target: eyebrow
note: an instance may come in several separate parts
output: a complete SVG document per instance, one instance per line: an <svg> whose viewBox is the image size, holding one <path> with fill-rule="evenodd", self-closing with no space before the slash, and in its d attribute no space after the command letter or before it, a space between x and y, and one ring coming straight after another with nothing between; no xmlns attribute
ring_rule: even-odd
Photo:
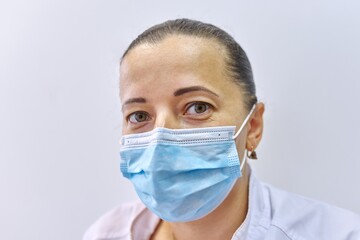
<svg viewBox="0 0 360 240"><path fill-rule="evenodd" d="M144 98L141 97L137 98L131 98L127 100L122 104L122 108L124 108L124 106L129 104L136 103L146 103L146 99Z"/></svg>
<svg viewBox="0 0 360 240"><path fill-rule="evenodd" d="M191 86L193 87L188 87L179 89L174 92L174 96L178 96L182 95L186 93L197 91L202 91L207 92L218 97L220 96L218 95L212 91L204 87L200 86Z"/></svg>
<svg viewBox="0 0 360 240"><path fill-rule="evenodd" d="M200 86L191 86L193 87L188 87L179 89L174 92L174 96L179 96L190 92L201 91L207 92L215 96L219 97L219 95L208 89L204 87ZM134 103L145 103L147 102L145 98L139 97L137 98L131 98L127 100L122 104L122 108L124 108L124 106Z"/></svg>

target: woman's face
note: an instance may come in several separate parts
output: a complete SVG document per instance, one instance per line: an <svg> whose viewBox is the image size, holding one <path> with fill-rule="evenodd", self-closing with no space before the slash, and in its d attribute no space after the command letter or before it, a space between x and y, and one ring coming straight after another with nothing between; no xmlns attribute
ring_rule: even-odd
<svg viewBox="0 0 360 240"><path fill-rule="evenodd" d="M149 131L157 127L163 127L172 129L187 128L196 128L216 126L235 126L239 127L248 113L245 108L241 90L225 73L224 50L220 45L213 41L205 39L199 39L187 36L170 36L156 44L142 44L131 50L122 62L120 70L120 96L122 104L123 120L123 134L129 134ZM238 139L245 148L245 129Z"/></svg>

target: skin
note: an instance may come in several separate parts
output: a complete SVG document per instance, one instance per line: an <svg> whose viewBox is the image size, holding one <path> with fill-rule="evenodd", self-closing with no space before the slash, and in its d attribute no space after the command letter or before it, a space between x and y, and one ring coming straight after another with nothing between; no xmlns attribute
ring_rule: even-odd
<svg viewBox="0 0 360 240"><path fill-rule="evenodd" d="M158 43L154 44L142 44L131 50L123 60L120 69L120 96L122 104L123 120L123 134L129 134L149 131L157 127L164 127L173 129L209 127L214 126L235 126L239 128L248 113L244 105L242 89L231 79L225 71L225 64L224 59L226 53L223 47L213 40L177 35L167 37ZM245 163L242 174L227 197L217 209L197 221L177 223L161 221L152 236L151 240L172 239L185 240L198 239L219 240L230 239L246 217L248 206L248 169ZM258 102L255 110L245 128L235 141L240 159L244 156L245 149L252 150L257 147L262 137L264 105Z"/></svg>

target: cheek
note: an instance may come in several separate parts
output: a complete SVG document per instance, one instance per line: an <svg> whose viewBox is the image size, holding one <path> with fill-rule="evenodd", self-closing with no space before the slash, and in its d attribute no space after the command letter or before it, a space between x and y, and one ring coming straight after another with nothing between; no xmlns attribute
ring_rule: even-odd
<svg viewBox="0 0 360 240"><path fill-rule="evenodd" d="M214 115L214 117L221 125L236 126L237 130L239 128L242 123L242 117L241 110L234 106L232 107L231 105L224 106L226 107Z"/></svg>
<svg viewBox="0 0 360 240"><path fill-rule="evenodd" d="M237 145L237 147L239 147L244 148L246 144L247 136L246 138L247 134L247 131L244 129L235 140L235 141Z"/></svg>
<svg viewBox="0 0 360 240"><path fill-rule="evenodd" d="M129 133L128 129L127 128L126 120L123 119L122 122L121 134L124 135Z"/></svg>

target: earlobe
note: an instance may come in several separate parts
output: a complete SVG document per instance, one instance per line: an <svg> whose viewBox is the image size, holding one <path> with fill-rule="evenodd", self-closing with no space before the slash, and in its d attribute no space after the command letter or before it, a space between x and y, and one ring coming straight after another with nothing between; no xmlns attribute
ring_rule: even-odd
<svg viewBox="0 0 360 240"><path fill-rule="evenodd" d="M257 157L257 154L254 147L252 146L251 145L251 150L249 151L247 151L247 157L250 159L255 160L259 159Z"/></svg>
<svg viewBox="0 0 360 240"><path fill-rule="evenodd" d="M252 152L256 149L260 142L262 137L263 131L263 114L265 110L264 104L262 103L258 103L252 117L249 122L249 127L247 137L246 148L247 150Z"/></svg>

